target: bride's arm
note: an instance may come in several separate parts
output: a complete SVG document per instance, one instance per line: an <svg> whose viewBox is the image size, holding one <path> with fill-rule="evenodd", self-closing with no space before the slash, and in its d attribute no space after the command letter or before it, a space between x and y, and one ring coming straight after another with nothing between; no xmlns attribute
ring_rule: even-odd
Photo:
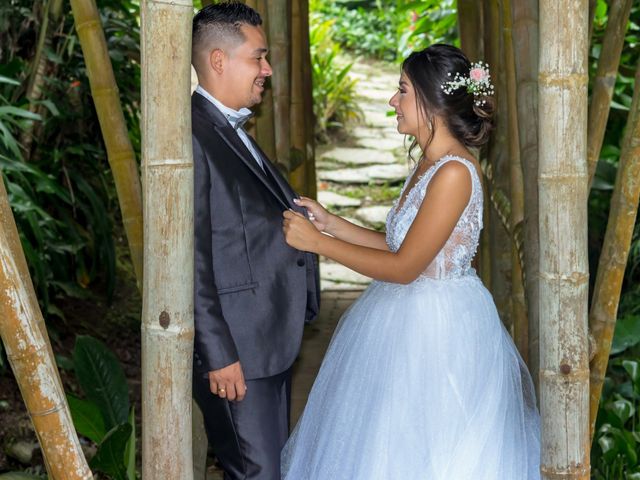
<svg viewBox="0 0 640 480"><path fill-rule="evenodd" d="M301 215L294 212L285 212L284 230L287 243L297 249L309 251L328 257L358 272L375 279L397 283L409 283L417 278L433 260L449 238L470 199L472 188L472 182L470 173L466 166L458 162L449 162L441 167L431 180L423 202L399 250L394 253L356 244L321 234L314 226Z"/></svg>
<svg viewBox="0 0 640 480"><path fill-rule="evenodd" d="M319 230L329 234L338 239L354 244L382 250L388 250L384 233L358 226L337 215L328 212L324 207L314 200L306 197L301 197L293 201L298 205L306 208L309 213L315 227Z"/></svg>

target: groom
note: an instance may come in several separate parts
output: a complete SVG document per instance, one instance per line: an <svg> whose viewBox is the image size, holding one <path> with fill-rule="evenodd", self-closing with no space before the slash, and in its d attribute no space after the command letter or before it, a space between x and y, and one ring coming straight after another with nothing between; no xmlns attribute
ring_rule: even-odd
<svg viewBox="0 0 640 480"><path fill-rule="evenodd" d="M268 50L260 16L242 3L227 2L206 6L194 17L192 61L200 83L192 98L192 122L195 183L195 295L194 396L203 412L209 441L225 472L225 480L245 479L280 480L280 452L288 436L291 368L300 346L304 321L317 315L319 299L315 256L287 247L282 234L282 210L301 210L291 202L296 195L283 177L243 128L244 123L251 115L249 108L260 102L267 78L273 73L266 57Z"/></svg>

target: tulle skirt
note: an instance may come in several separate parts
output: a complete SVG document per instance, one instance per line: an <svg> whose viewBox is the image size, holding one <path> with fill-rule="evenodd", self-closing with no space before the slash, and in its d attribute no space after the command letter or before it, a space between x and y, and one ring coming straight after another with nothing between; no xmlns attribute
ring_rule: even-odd
<svg viewBox="0 0 640 480"><path fill-rule="evenodd" d="M345 314L339 323L311 392L304 412L282 452L283 478L290 480L389 480L396 479L459 480L539 480L540 425L531 378L512 341L499 319L493 300L476 275L446 280L420 279L407 286L374 281Z"/></svg>

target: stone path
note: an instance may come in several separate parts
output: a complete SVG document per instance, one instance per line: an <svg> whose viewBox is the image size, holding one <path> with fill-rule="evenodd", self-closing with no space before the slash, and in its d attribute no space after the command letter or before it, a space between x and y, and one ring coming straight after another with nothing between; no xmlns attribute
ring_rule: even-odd
<svg viewBox="0 0 640 480"><path fill-rule="evenodd" d="M404 136L397 133L395 116L387 114L393 110L387 103L396 90L399 74L395 67L377 63L354 62L350 76L358 79L357 90L359 94L358 103L364 114L364 121L350 131L347 139L340 143L317 146L318 200L330 210L363 226L382 230L389 210L408 172ZM362 289L369 283L368 279L326 259L321 259L321 287L323 291Z"/></svg>

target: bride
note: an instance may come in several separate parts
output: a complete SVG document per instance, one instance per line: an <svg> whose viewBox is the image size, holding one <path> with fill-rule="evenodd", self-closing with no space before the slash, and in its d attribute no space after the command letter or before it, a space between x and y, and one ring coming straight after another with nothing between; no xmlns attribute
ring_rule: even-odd
<svg viewBox="0 0 640 480"><path fill-rule="evenodd" d="M421 154L386 220L386 234L364 229L326 211L319 203L304 197L297 201L309 211L309 220L294 211L284 212L284 233L289 246L323 255L375 280L340 320L302 415L282 453L283 477L290 480L528 480L539 479L539 421L531 378L499 318L493 300L471 266L482 226L483 198L480 167L468 148L485 144L491 129L492 92L487 65L471 63L458 48L439 44L411 54L403 63L398 92L389 101L396 112L399 132L414 137Z"/></svg>

